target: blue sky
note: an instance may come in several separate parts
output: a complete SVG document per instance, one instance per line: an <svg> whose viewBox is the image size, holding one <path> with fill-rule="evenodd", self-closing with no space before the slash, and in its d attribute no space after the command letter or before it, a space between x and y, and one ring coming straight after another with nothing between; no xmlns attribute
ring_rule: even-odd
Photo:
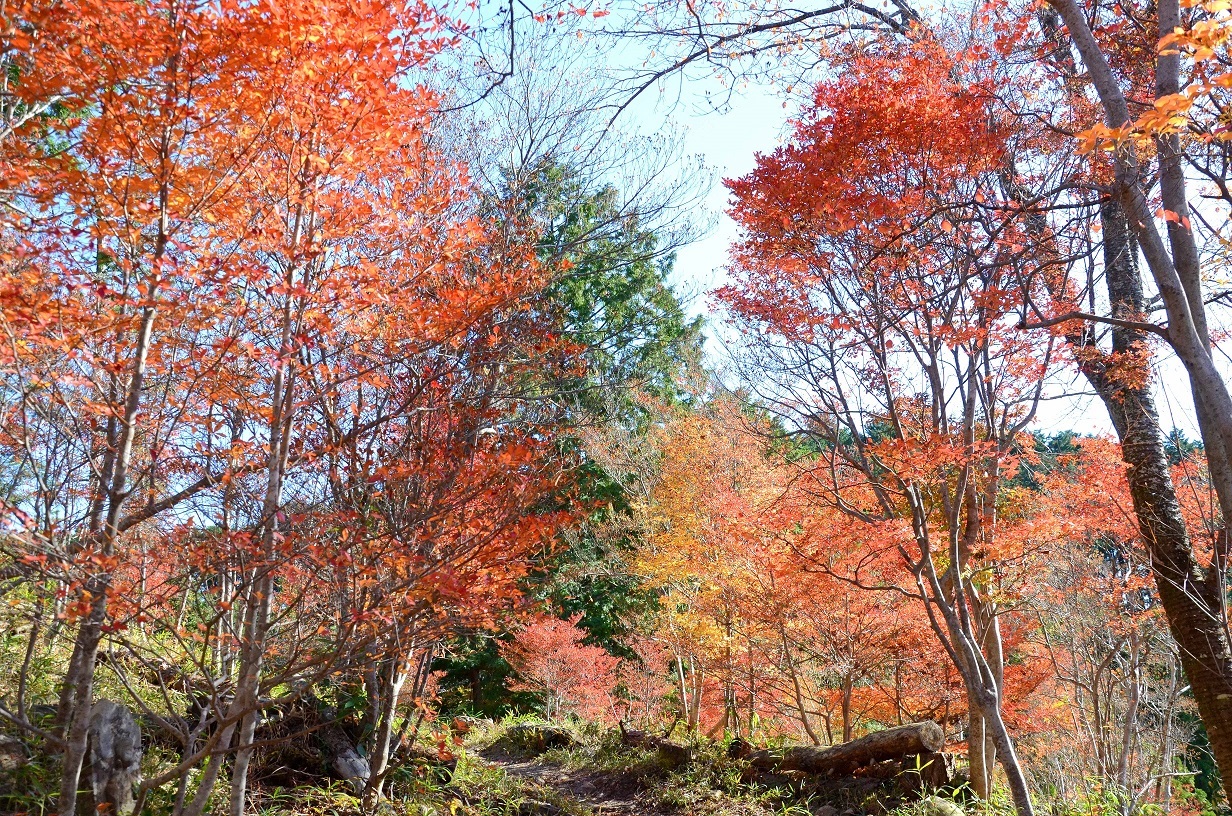
<svg viewBox="0 0 1232 816"><path fill-rule="evenodd" d="M682 250L678 256L676 270L679 279L687 290L712 289L723 281L722 268L726 262L727 248L736 236L735 224L725 215L727 192L720 182L724 178L738 177L754 169L756 152L770 152L779 142L789 110L783 109L781 100L766 89L753 89L734 99L731 109L721 112L700 113L682 108L676 117L689 128L685 140L688 151L702 155L706 164L716 170L716 182L707 199L708 208L719 215L717 223L707 236ZM703 300L694 304L695 309L702 310L706 305Z"/></svg>

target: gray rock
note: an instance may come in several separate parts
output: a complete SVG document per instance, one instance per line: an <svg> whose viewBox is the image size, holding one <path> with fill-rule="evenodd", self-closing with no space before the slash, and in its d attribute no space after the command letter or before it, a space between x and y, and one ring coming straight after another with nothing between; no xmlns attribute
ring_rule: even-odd
<svg viewBox="0 0 1232 816"><path fill-rule="evenodd" d="M332 770L340 778L348 782L356 794L362 793L367 786L371 773L369 761L361 755L337 723L331 723L320 730L320 737L325 746Z"/></svg>
<svg viewBox="0 0 1232 816"><path fill-rule="evenodd" d="M140 766L143 753L140 728L132 711L123 705L109 700L99 700L92 706L88 731L88 775L94 810L102 809L121 816L132 813L135 804L134 791L140 780Z"/></svg>
<svg viewBox="0 0 1232 816"><path fill-rule="evenodd" d="M823 805L813 811L813 816L840 816L840 812L837 808L831 805Z"/></svg>

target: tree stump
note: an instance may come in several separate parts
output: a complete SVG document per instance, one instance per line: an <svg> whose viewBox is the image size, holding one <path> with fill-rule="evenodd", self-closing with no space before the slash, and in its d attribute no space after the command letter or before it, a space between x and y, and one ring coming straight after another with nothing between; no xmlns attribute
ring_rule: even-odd
<svg viewBox="0 0 1232 816"><path fill-rule="evenodd" d="M930 752L906 757L902 761L902 778L904 787L914 792L920 792L938 789L952 785L956 772L956 754L946 752Z"/></svg>

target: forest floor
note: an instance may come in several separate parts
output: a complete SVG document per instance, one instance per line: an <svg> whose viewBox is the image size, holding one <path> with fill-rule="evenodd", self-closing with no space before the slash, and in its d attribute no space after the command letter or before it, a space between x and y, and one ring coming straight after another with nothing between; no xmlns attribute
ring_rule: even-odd
<svg viewBox="0 0 1232 816"><path fill-rule="evenodd" d="M511 742L498 726L494 734L472 741L474 761L483 762L532 796L548 793L555 806L536 810L533 804L523 803L516 812L521 815L566 813L587 816L827 816L892 816L937 816L913 812L918 809L898 798L893 784L880 780L835 780L811 787L771 782L767 780L749 781L746 764L727 755L725 744L705 742L694 747L692 760L681 765L665 764L664 758L653 750L624 745L615 731L584 733L572 745L537 751Z"/></svg>
<svg viewBox="0 0 1232 816"><path fill-rule="evenodd" d="M622 744L620 732L586 729L573 733L569 745L547 749L511 742L506 724L479 727L452 747L453 759L437 760L434 752L423 754L390 782L390 798L377 813L416 816L964 816L958 805L940 813L923 801L901 799L891 782L868 780L831 781L820 786L777 785L747 779L747 765L728 756L723 744L705 742L694 747L692 761L672 768L656 752ZM323 789L319 783L268 791L256 798L262 816L349 816L360 813L357 800L339 784Z"/></svg>

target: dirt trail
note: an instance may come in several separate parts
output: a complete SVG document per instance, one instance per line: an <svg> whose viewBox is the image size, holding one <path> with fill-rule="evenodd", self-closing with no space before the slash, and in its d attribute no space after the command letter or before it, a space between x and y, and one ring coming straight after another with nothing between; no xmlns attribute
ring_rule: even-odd
<svg viewBox="0 0 1232 816"><path fill-rule="evenodd" d="M612 775L592 771L572 770L556 765L533 761L488 758L490 762L502 768L508 773L554 791L585 806L596 816L653 816L657 811L638 799L636 785Z"/></svg>

